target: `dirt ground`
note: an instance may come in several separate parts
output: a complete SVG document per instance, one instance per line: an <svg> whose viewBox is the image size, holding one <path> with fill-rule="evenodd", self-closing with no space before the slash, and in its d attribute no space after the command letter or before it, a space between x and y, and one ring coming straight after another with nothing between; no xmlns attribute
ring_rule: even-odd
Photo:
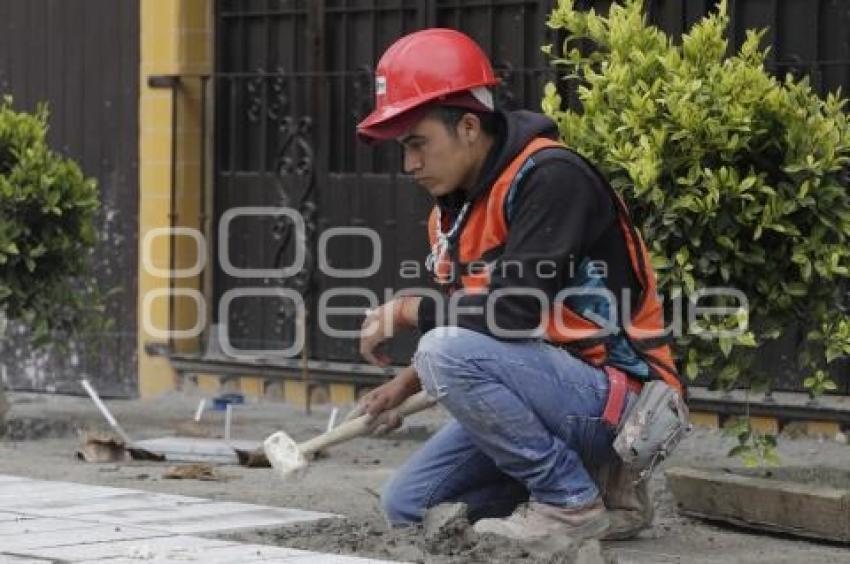
<svg viewBox="0 0 850 564"><path fill-rule="evenodd" d="M383 483L423 439L447 419L439 409L412 417L400 432L387 438L364 438L335 447L328 456L313 463L308 473L298 481L283 481L270 470L223 466L219 470L225 481L167 480L162 476L172 464L151 462L88 464L75 459L79 430L108 430L89 398L48 395L9 393L10 409L6 437L0 440L0 472L40 479L59 480L331 512L348 518L274 529L228 533L231 538L268 544L413 562L443 563L464 562L537 562L521 549L475 538L461 528L450 538L426 538L420 529L388 530L379 512L378 493ZM656 516L653 528L633 540L601 543L607 562L635 563L666 562L729 563L850 563L850 547L753 532L684 517L677 513L674 500L666 485L662 470L653 476ZM106 402L134 440L190 433L222 436L224 412L206 412L199 429L189 425L200 397L175 392L153 401L130 400ZM257 402L238 407L234 412L232 438L260 440L275 430L283 429L300 441L323 431L332 407L317 405L309 416L300 408L269 402ZM784 466L821 466L850 469L850 446L827 439L781 439L779 450ZM737 467L741 464L725 456L733 442L716 430L696 429L664 466ZM554 558L547 561L572 561Z"/></svg>

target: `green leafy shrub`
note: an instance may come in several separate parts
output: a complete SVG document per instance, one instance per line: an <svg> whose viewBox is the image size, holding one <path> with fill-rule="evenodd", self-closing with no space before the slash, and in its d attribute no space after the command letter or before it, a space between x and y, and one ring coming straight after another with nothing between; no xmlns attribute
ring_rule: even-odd
<svg viewBox="0 0 850 564"><path fill-rule="evenodd" d="M77 164L50 150L46 142L48 112L43 106L34 115L14 111L11 98L5 98L0 101L0 310L6 319L21 321L30 326L35 342L42 345L53 331L73 333L92 306L91 279L86 276L87 257L96 240L94 221L99 205L96 182L84 176Z"/></svg>
<svg viewBox="0 0 850 564"><path fill-rule="evenodd" d="M778 453L776 436L761 432L753 427L750 418L746 416L734 420L724 428L724 435L728 437L734 437L738 443L727 454L731 457L739 457L746 467L771 466L778 466L781 461Z"/></svg>
<svg viewBox="0 0 850 564"><path fill-rule="evenodd" d="M794 324L803 329L797 359L812 388L830 389L823 379L828 363L850 352L850 318L838 302L841 284L850 276L850 197L847 178L850 159L850 125L840 93L821 99L804 80L773 78L764 67L766 52L760 45L764 32L750 31L738 54L728 55L726 33L729 21L725 0L677 43L647 22L641 0L629 0L612 6L607 16L576 10L572 0L561 0L550 15L549 26L568 35L562 52L554 56L552 46L544 47L557 67L578 84L579 112L565 108L554 84L548 84L542 107L558 124L564 141L598 165L627 203L650 248L662 294L668 299L680 290L690 297L702 288L735 287L745 294L750 308L723 317L702 315L678 340L681 367L691 379L709 370L723 387L731 387L745 377L752 382L769 380L770 374L759 374L755 362L759 349ZM746 323L746 330L735 336L706 339L706 330L733 329ZM734 305L735 299L701 299L703 305Z"/></svg>

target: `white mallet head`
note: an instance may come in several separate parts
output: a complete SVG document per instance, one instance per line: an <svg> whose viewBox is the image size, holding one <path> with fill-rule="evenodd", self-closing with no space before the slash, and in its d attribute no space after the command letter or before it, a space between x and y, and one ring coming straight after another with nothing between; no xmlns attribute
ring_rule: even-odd
<svg viewBox="0 0 850 564"><path fill-rule="evenodd" d="M266 455L271 465L283 478L292 477L298 477L307 466L308 461L299 448L298 444L284 432L278 431L268 437L264 442L263 447Z"/></svg>

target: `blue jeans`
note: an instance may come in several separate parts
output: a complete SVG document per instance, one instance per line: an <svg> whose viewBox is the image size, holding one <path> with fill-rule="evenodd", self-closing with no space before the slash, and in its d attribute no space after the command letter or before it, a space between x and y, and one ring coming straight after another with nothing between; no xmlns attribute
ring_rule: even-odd
<svg viewBox="0 0 850 564"><path fill-rule="evenodd" d="M540 341L507 342L457 327L439 327L423 335L413 360L423 387L455 418L408 459L384 489L381 502L390 524L398 525L419 522L427 509L443 502L467 502L472 519L509 514L517 504L527 499L560 506L581 506L594 500L600 492L586 470L616 457L611 445L615 433L601 418L608 396L608 379L604 372L587 364L559 348Z"/></svg>

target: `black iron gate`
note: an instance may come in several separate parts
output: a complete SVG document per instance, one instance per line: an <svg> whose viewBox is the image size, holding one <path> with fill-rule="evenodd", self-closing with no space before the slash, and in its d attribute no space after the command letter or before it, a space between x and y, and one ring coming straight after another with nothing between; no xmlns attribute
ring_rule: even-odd
<svg viewBox="0 0 850 564"><path fill-rule="evenodd" d="M396 147L368 148L355 141L355 124L369 112L373 102L372 71L378 57L397 37L417 29L434 26L455 27L470 33L491 53L502 83L496 94L502 107L528 106L541 98L545 62L540 51L549 3L535 0L490 2L441 2L428 0L388 2L222 1L217 5L216 135L216 216L227 220L227 248L234 264L218 265L215 280L215 304L227 303L226 320L231 348L244 351L288 349L294 343L298 324L292 299L274 294L273 288L292 288L304 297L308 320L307 347L310 358L357 362L357 339L328 336L325 326L354 332L360 323L351 313L319 318L320 304L335 308L367 306L370 293L383 302L385 291L424 284L426 277L400 271L404 260L422 261L427 250L423 235L429 200L399 174L400 155ZM274 269L292 263L295 226L289 216L252 216L249 207L293 207L301 213L307 242L306 266L301 275L284 280L271 270L253 277L247 269ZM350 278L342 271L371 266L377 261L380 267L366 277ZM393 353L398 361L411 351L411 342L396 344ZM367 226L377 233L381 254L364 230ZM340 227L355 228L341 233Z"/></svg>
<svg viewBox="0 0 850 564"><path fill-rule="evenodd" d="M383 50L404 33L431 26L451 27L468 33L490 54L502 82L495 95L503 108L539 108L543 84L551 75L540 46L553 40L545 22L554 0L218 0L216 7L216 83L215 223L229 226L219 233L218 249L225 247L229 256L217 261L214 288L216 322L228 325L231 352L255 351L254 357L289 348L297 340L298 310L286 288L305 297L307 356L317 360L359 362L355 337L329 337L327 327L355 331L360 321L349 313L320 318L316 305L365 308L369 292L383 302L385 291L426 283L403 268L404 261L422 262L426 250L424 225L429 201L400 174L400 154L395 147L368 148L355 142L355 125L372 107L372 70ZM772 65L778 72L808 73L821 91L850 86L850 51L846 31L850 25L848 3L834 0L731 0L733 40L739 44L747 27L771 27L767 40L773 43ZM681 33L710 10L713 0L654 0L649 3L651 19L669 32ZM274 214L277 207L298 209L308 247L300 275L284 277L280 267L292 264L296 227L291 217ZM335 236L341 226L375 229L381 242L379 269L364 278L346 278L333 271L366 267L373 263L375 245L364 235ZM393 358L402 363L411 350L410 341L394 345ZM609 1L585 1L586 5L605 10Z"/></svg>

